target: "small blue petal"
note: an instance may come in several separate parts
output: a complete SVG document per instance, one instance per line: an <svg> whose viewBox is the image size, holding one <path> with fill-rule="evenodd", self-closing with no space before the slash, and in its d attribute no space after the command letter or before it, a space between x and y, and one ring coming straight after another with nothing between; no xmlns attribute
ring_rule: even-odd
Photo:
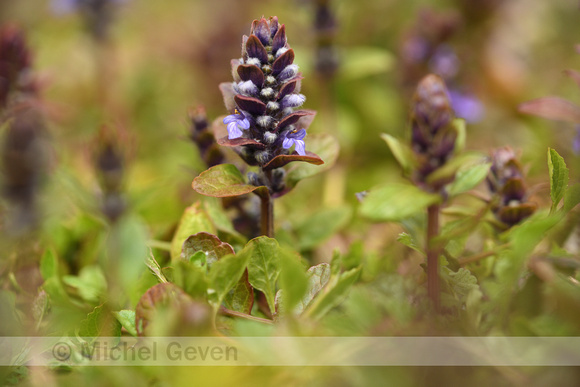
<svg viewBox="0 0 580 387"><path fill-rule="evenodd" d="M302 129L292 136L292 137L297 140L302 140L306 135L306 130L304 129Z"/></svg>
<svg viewBox="0 0 580 387"><path fill-rule="evenodd" d="M285 138L282 145L284 149L288 149L294 144L294 140L290 138Z"/></svg>
<svg viewBox="0 0 580 387"><path fill-rule="evenodd" d="M237 123L233 122L232 122L227 125L228 134L228 138L230 139L234 139L237 138L242 137L243 133L242 132L238 127Z"/></svg>
<svg viewBox="0 0 580 387"><path fill-rule="evenodd" d="M223 121L224 124L228 124L232 122L237 121L237 115L233 114L234 115L229 115L224 118Z"/></svg>
<svg viewBox="0 0 580 387"><path fill-rule="evenodd" d="M238 122L238 127L245 130L249 129L250 125L249 119L245 118L243 120Z"/></svg>
<svg viewBox="0 0 580 387"><path fill-rule="evenodd" d="M296 144L296 148L295 149L299 155L305 156L305 145L304 141L300 140L295 140L294 143Z"/></svg>

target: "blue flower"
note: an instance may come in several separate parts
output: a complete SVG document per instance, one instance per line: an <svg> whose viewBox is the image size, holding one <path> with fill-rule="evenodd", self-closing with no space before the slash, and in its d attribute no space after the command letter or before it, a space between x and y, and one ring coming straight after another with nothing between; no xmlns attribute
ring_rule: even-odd
<svg viewBox="0 0 580 387"><path fill-rule="evenodd" d="M230 140L242 137L243 133L242 130L246 130L250 128L250 123L248 119L240 112L236 110L235 114L228 115L224 118L223 123L227 125L228 137Z"/></svg>
<svg viewBox="0 0 580 387"><path fill-rule="evenodd" d="M463 93L456 90L450 90L449 93L453 109L458 117L463 118L469 123L476 123L480 121L485 113L483 105L479 99L470 93Z"/></svg>
<svg viewBox="0 0 580 387"><path fill-rule="evenodd" d="M288 149L294 145L295 145L295 149L299 155L305 156L305 144L303 139L306 135L306 129L302 129L300 130L293 130L289 132L284 140L282 145L284 149Z"/></svg>

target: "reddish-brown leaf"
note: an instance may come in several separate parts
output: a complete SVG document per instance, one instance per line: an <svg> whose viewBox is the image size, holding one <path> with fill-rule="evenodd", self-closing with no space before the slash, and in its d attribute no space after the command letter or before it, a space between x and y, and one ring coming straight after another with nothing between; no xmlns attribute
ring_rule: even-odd
<svg viewBox="0 0 580 387"><path fill-rule="evenodd" d="M282 99L285 96L295 91L297 87L297 85L303 77L296 77L291 80L285 83L281 88L276 98L278 101Z"/></svg>
<svg viewBox="0 0 580 387"><path fill-rule="evenodd" d="M276 76L285 68L289 65L293 63L295 55L294 50L290 49L284 53L276 59L272 65L272 72L274 76Z"/></svg>
<svg viewBox="0 0 580 387"><path fill-rule="evenodd" d="M296 124L295 124L297 129L308 129L313 121L317 113L316 111L312 110L303 110L311 113L308 115L303 116L298 120Z"/></svg>
<svg viewBox="0 0 580 387"><path fill-rule="evenodd" d="M273 37L277 33L279 26L279 22L277 16L272 16L274 17L270 17L269 21L270 27L270 36Z"/></svg>
<svg viewBox="0 0 580 387"><path fill-rule="evenodd" d="M298 122L300 118L305 116L314 115L316 114L316 112L311 110L299 110L284 117L278 124L275 130L279 132L286 127L295 123Z"/></svg>
<svg viewBox="0 0 580 387"><path fill-rule="evenodd" d="M272 47L272 51L274 54L281 48L286 46L287 40L285 30L285 26L286 25L282 24L277 31L273 38Z"/></svg>
<svg viewBox="0 0 580 387"><path fill-rule="evenodd" d="M261 63L267 63L268 58L267 57L267 52L264 46L258 37L254 35L250 35L246 43L246 49L247 57L258 58Z"/></svg>
<svg viewBox="0 0 580 387"><path fill-rule="evenodd" d="M217 143L222 146L230 147L249 146L258 149L264 149L265 145L252 139L244 138L229 139L227 135L218 139Z"/></svg>
<svg viewBox="0 0 580 387"><path fill-rule="evenodd" d="M580 72L570 69L566 70L565 69L564 73L575 81L580 88Z"/></svg>
<svg viewBox="0 0 580 387"><path fill-rule="evenodd" d="M520 104L518 109L520 112L530 114L549 119L575 123L580 123L580 107L565 99L554 96L549 96L540 98Z"/></svg>
<svg viewBox="0 0 580 387"><path fill-rule="evenodd" d="M270 34L270 29L266 19L262 17L259 21L252 23L252 28L251 33L257 36L263 45L267 45L269 44Z"/></svg>
<svg viewBox="0 0 580 387"><path fill-rule="evenodd" d="M285 155L279 155L275 157L262 168L265 170L269 170L278 168L282 167L291 162L295 161L299 161L306 162L311 164L320 165L324 164L324 161L317 155L311 152L307 151L305 156L299 155L295 150L293 154Z"/></svg>
<svg viewBox="0 0 580 387"><path fill-rule="evenodd" d="M240 109L249 113L253 115L257 115L259 116L264 114L266 110L266 105L260 100L256 98L245 96L239 94L234 96L234 99L237 105Z"/></svg>
<svg viewBox="0 0 580 387"><path fill-rule="evenodd" d="M230 61L232 76L235 82L239 82L241 79L239 75L238 74L238 67L240 64L240 60L238 59L233 59Z"/></svg>
<svg viewBox="0 0 580 387"><path fill-rule="evenodd" d="M237 68L237 73L240 79L244 81L251 80L257 87L262 87L265 79L264 75L261 69L254 65L239 65Z"/></svg>
<svg viewBox="0 0 580 387"><path fill-rule="evenodd" d="M234 89L233 88L233 84L230 82L222 82L224 83L220 83L219 88L222 94L224 102L224 104L227 110L231 113L233 113L236 106L234 99L234 97L236 94Z"/></svg>
<svg viewBox="0 0 580 387"><path fill-rule="evenodd" d="M183 243L180 258L184 260L188 260L197 252L201 251L205 253L206 257L206 262L208 266L222 257L229 254L235 254L233 247L229 244L220 240L217 236L206 232L200 232L188 237Z"/></svg>

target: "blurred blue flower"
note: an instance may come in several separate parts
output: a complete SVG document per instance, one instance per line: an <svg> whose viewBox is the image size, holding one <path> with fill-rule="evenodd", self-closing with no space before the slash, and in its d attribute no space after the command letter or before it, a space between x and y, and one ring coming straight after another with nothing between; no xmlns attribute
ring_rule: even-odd
<svg viewBox="0 0 580 387"><path fill-rule="evenodd" d="M305 156L305 144L303 139L306 135L306 129L302 129L300 130L294 130L287 133L282 145L284 149L288 149L295 145L295 149L299 155Z"/></svg>
<svg viewBox="0 0 580 387"><path fill-rule="evenodd" d="M472 94L468 93L463 93L456 90L449 90L449 94L453 108L457 117L463 118L469 123L476 123L482 120L484 113L484 107L480 100Z"/></svg>
<svg viewBox="0 0 580 387"><path fill-rule="evenodd" d="M107 3L117 4L121 4L127 2L127 0L51 0L51 9L54 14L58 15L62 15L74 12L80 8L84 6L91 7L97 7L105 5Z"/></svg>
<svg viewBox="0 0 580 387"><path fill-rule="evenodd" d="M429 62L429 66L431 71L445 79L450 79L456 76L459 70L460 64L459 60L454 50L450 46L446 45L440 45L432 56Z"/></svg>
<svg viewBox="0 0 580 387"><path fill-rule="evenodd" d="M223 121L224 124L227 124L228 138L231 139L242 137L243 134L242 130L246 130L250 128L250 123L248 119L240 112L236 110L237 113L226 116Z"/></svg>
<svg viewBox="0 0 580 387"><path fill-rule="evenodd" d="M576 134L573 141L572 147L573 151L576 155L580 155L580 125L576 125L575 127L576 131Z"/></svg>

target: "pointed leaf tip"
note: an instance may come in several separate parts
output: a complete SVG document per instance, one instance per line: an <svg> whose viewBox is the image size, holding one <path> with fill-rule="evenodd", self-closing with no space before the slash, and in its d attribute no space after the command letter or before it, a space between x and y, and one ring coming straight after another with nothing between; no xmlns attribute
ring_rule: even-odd
<svg viewBox="0 0 580 387"><path fill-rule="evenodd" d="M306 151L306 155L302 156L295 152L293 154L285 155L279 155L275 157L271 160L265 165L263 167L264 170L269 170L278 168L282 167L291 162L296 161L301 161L316 165L321 165L325 162L317 155L311 152Z"/></svg>
<svg viewBox="0 0 580 387"><path fill-rule="evenodd" d="M289 49L289 50L285 52L276 59L272 65L272 72L274 76L276 76L289 65L293 63L295 56L294 50L293 49Z"/></svg>
<svg viewBox="0 0 580 387"><path fill-rule="evenodd" d="M260 40L256 35L251 35L246 42L245 46L247 57L255 58L259 59L261 63L267 63L268 59L267 52L264 46Z"/></svg>

